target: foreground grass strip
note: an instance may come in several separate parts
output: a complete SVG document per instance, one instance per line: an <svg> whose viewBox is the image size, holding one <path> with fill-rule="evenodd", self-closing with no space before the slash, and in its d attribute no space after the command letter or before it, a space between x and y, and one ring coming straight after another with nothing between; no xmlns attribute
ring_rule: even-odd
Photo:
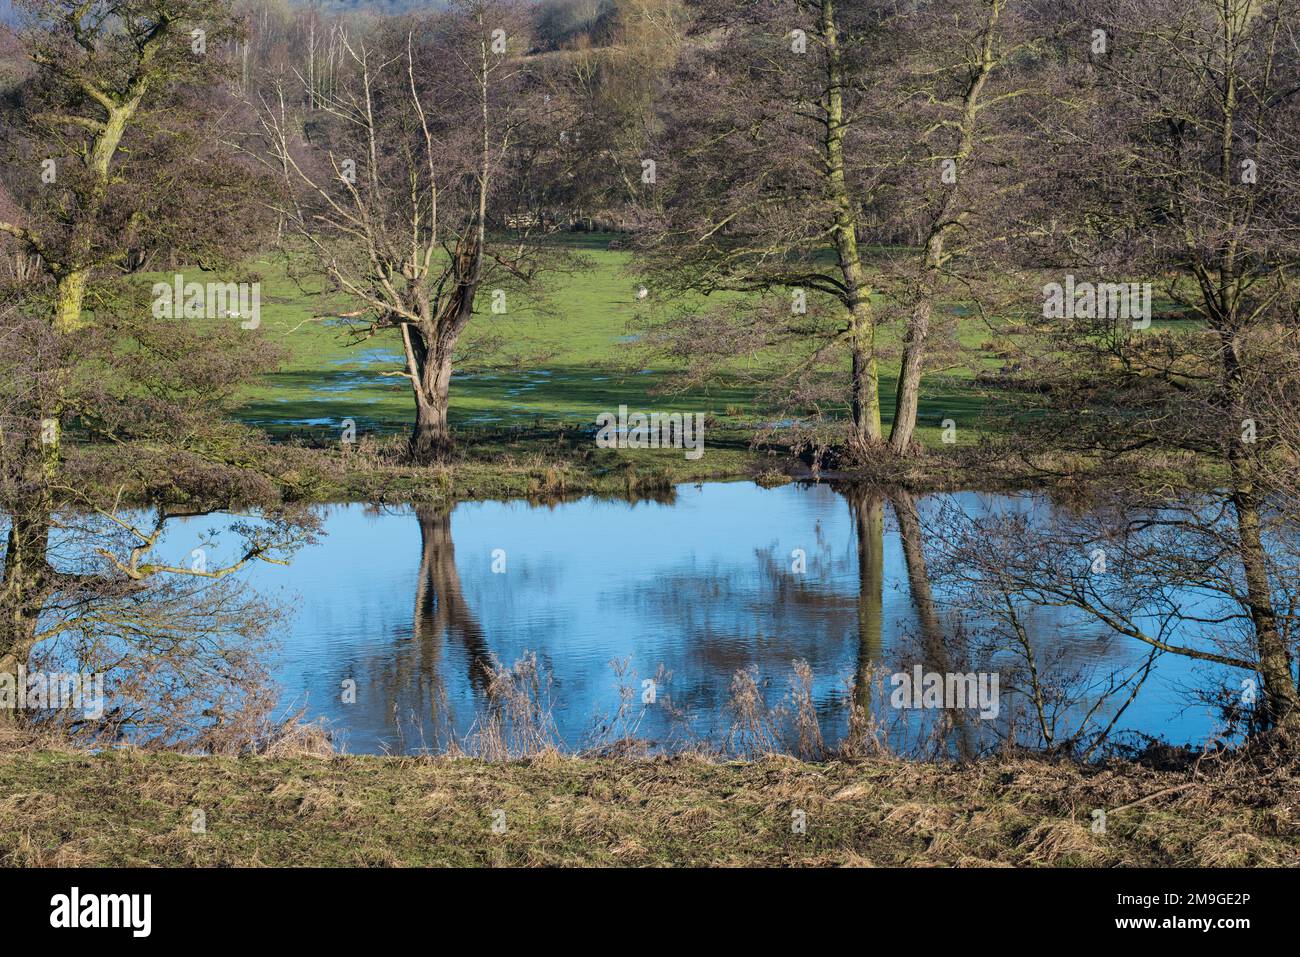
<svg viewBox="0 0 1300 957"><path fill-rule="evenodd" d="M1300 865L1295 778L1289 775L1266 794L1239 788L1190 786L1111 815L1103 834L1091 827L1093 808L1117 808L1188 779L1186 775L1128 766L1099 771L1033 761L991 762L963 768L888 760L817 764L783 758L720 764L695 757L647 761L547 758L503 765L467 760L363 757L309 758L199 758L129 751L93 756L47 750L0 754L0 860L7 866L574 865L894 865ZM807 831L798 834L795 812L803 812ZM193 833L198 811L205 832Z"/></svg>

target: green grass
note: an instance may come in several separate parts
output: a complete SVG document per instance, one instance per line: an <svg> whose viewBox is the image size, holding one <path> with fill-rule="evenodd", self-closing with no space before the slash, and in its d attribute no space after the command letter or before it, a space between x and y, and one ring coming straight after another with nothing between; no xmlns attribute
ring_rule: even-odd
<svg viewBox="0 0 1300 957"><path fill-rule="evenodd" d="M609 236L576 233L557 242L582 258L574 273L555 274L528 289L509 291L505 315L490 312L491 290L485 290L463 343L477 361L460 365L452 383L450 417L453 428L469 442L491 441L502 429L542 423L591 426L597 414L625 404L631 409L706 412L741 432L781 415L762 406L754 380L771 380L790 357L770 354L739 360L705 388L669 395L655 394L667 385L674 369L660 362L642 369L634 334L646 321L694 304L666 304L654 296L638 303L632 253L609 249ZM413 402L406 379L390 375L404 366L397 331L387 331L358 344L351 341L341 320L312 318L348 310L356 305L306 291L286 275L282 259L267 257L246 264L262 281L262 334L289 354L281 368L247 391L237 415L276 436L299 435L325 440L337 438L343 420L353 419L360 434L403 434L410 426ZM927 378L922 388L917 439L939 449L944 419L956 422L958 445L975 442L979 423L996 404L1017 402L1017 396L976 381L978 371L996 371L1003 363L990 346L990 332L983 323L972 317L958 320L957 337L975 360ZM886 428L893 415L897 360L886 358L880 368L880 391ZM881 326L877 340L884 356L897 356L902 329L895 323Z"/></svg>
<svg viewBox="0 0 1300 957"><path fill-rule="evenodd" d="M761 405L752 377L768 377L783 365L782 356L763 356L740 363L703 389L658 396L673 371L664 365L640 369L634 332L663 305L654 298L638 303L630 253L608 249L608 237L584 235L564 242L584 258L583 267L527 291L511 291L506 315L491 314L486 292L464 342L470 348L489 339L505 345L473 371L459 371L453 378L450 417L453 428L470 435L536 422L591 423L597 414L625 404L631 409L672 409L726 415L749 425L772 417ZM312 321L314 315L349 309L349 304L307 294L287 277L280 261L269 257L249 264L262 281L262 334L289 351L284 366L247 394L238 416L274 434L333 435L344 419L353 419L360 432L395 433L409 429L412 401L407 380L382 374L402 369L400 342L395 331L353 345L339 320ZM921 406L921 441L939 446L942 419L971 424L985 409L992 393L975 385L970 369L957 369L928 383ZM889 367L882 369L880 388L886 421L891 416L896 378ZM964 345L978 346L986 336L980 323L962 322L959 333ZM884 346L897 345L899 330L885 327L880 337ZM1000 361L990 356L983 364L996 369ZM974 439L959 432L959 442Z"/></svg>
<svg viewBox="0 0 1300 957"><path fill-rule="evenodd" d="M1253 789L1228 775L1193 783L1191 771L1156 771L1129 764L1098 770L1031 760L992 760L969 766L918 764L886 758L813 764L785 758L723 763L700 758L584 760L554 756L500 765L465 759L350 757L220 758L128 751L92 755L49 751L0 753L0 863L9 866L338 866L375 865L513 866L810 865L950 866L954 865L1095 866L1296 865L1300 828L1284 793L1296 783L1291 771ZM1093 808L1109 809L1105 833L1091 830ZM504 811L504 834L492 830L496 811ZM792 828L796 810L804 813L805 833ZM199 810L206 824L201 834L192 829Z"/></svg>
<svg viewBox="0 0 1300 957"><path fill-rule="evenodd" d="M464 341L470 349L488 337L507 346L483 364L496 367L458 372L453 378L450 421L457 430L486 431L531 423L540 418L553 422L591 423L598 413L625 404L632 408L672 408L718 414L753 400L753 392L724 380L703 391L668 397L653 397L651 391L666 384L667 369L634 369L631 324L644 304L635 301L635 281L624 271L629 254L599 248L581 250L591 261L590 268L554 281L561 287L529 292L546 298L545 311L529 307L522 294L512 292L508 313L494 316L484 300ZM388 332L359 344L350 344L346 330L337 320L311 321L312 315L330 307L326 300L305 297L272 260L252 264L262 276L262 333L289 350L288 362L248 395L239 416L274 433L335 431L343 419L353 418L360 432L393 433L409 429L413 405L407 380L382 374L403 368L397 332Z"/></svg>

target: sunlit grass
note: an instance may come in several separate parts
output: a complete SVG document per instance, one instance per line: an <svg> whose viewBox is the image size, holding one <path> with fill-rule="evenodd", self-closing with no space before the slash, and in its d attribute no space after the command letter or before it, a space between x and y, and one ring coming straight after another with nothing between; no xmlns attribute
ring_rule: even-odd
<svg viewBox="0 0 1300 957"><path fill-rule="evenodd" d="M572 272L555 274L529 289L510 291L506 314L492 314L487 289L462 344L470 359L459 364L453 378L449 418L454 429L472 435L541 422L583 425L623 404L632 409L667 409L724 415L733 426L756 425L784 417L763 403L762 388L791 363L791 356L771 353L739 359L705 386L663 395L675 369L663 360L641 360L637 331L696 303L667 303L654 293L639 302L632 253L609 248L610 236L575 233L558 241L575 256ZM325 295L322 286L289 278L281 257L268 256L246 264L262 284L261 334L286 351L282 367L245 392L237 416L273 434L330 435L351 419L360 434L393 434L409 429L413 405L396 330L358 341L338 315L356 305ZM974 441L985 415L999 402L1016 403L1017 396L976 380L979 372L996 372L1002 364L988 327L955 304L947 307L961 316L955 332L966 359L926 379L919 404L918 439L925 445L941 446L945 419L955 422L958 445ZM892 421L901 326L888 322L879 329L881 402L886 427ZM699 309L712 305L700 298Z"/></svg>

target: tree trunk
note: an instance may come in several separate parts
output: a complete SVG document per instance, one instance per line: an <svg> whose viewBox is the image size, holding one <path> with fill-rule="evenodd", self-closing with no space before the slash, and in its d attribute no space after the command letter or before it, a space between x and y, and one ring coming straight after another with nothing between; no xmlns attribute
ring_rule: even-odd
<svg viewBox="0 0 1300 957"><path fill-rule="evenodd" d="M82 312L93 259L93 236L111 180L111 166L122 138L138 107L148 85L148 79L142 79L133 85L136 92L109 110L101 129L97 132L83 161L91 178L89 190L85 194L79 220L73 226L66 258L66 269L57 278L57 310L55 318L55 329L64 335L83 326Z"/></svg>
<svg viewBox="0 0 1300 957"><path fill-rule="evenodd" d="M5 553L3 584L0 588L0 673L15 674L18 666L25 665L35 643L39 616L49 592L47 555L49 531L48 511L42 514L39 504L33 503L36 507L29 509L20 507L12 518Z"/></svg>
<svg viewBox="0 0 1300 957"><path fill-rule="evenodd" d="M842 97L845 80L839 41L839 33L832 0L821 0L821 30L827 53L826 136L824 145L829 197L836 207L834 231L839 267L844 277L849 311L849 338L852 355L851 409L852 417L852 444L859 450L879 446L883 440L874 339L875 329L870 300L870 290L858 247L856 205L846 183L844 163L844 138L846 125Z"/></svg>
<svg viewBox="0 0 1300 957"><path fill-rule="evenodd" d="M77 330L82 324L82 314L89 269L81 268L65 274L58 279L56 293L57 300L55 322L55 330L64 334Z"/></svg>
<svg viewBox="0 0 1300 957"><path fill-rule="evenodd" d="M865 318L854 317L851 335L852 361L851 403L852 425L852 441L855 448L861 450L879 446L883 438L883 431L879 396L877 363L874 350L874 325L869 313L869 305L858 311L865 314Z"/></svg>
<svg viewBox="0 0 1300 957"><path fill-rule="evenodd" d="M452 368L450 348L441 354L428 354L416 363L418 371L413 378L413 387L416 403L416 417L410 441L410 455L415 464L429 464L445 458L451 451L452 441L447 421L450 381Z"/></svg>
<svg viewBox="0 0 1300 957"><path fill-rule="evenodd" d="M919 393L924 361L924 346L928 334L933 305L932 295L927 291L914 303L904 338L902 359L897 386L894 416L888 443L891 450L899 454L907 454L914 440L919 404Z"/></svg>
<svg viewBox="0 0 1300 957"><path fill-rule="evenodd" d="M1279 629L1267 567L1267 555L1262 541L1261 520L1253 482L1253 464L1245 451L1237 450L1230 453L1233 488L1232 496L1237 517L1240 554L1247 590L1247 599L1255 636L1259 669L1264 685L1266 725L1294 733L1300 731L1300 698L1292 672L1290 655Z"/></svg>
<svg viewBox="0 0 1300 957"><path fill-rule="evenodd" d="M1257 466L1253 451L1233 437L1227 449L1232 499L1237 518L1239 558L1242 564L1247 593L1246 598L1254 632L1259 673L1264 683L1264 725L1292 733L1300 732L1300 696L1292 673L1290 655L1278 623L1268 570L1268 557L1264 545L1256 482ZM1237 423L1247 418L1250 405L1246 398L1244 380L1236 335L1230 331L1241 328L1240 320L1230 309L1223 309L1218 318L1222 367L1227 388L1226 405Z"/></svg>
<svg viewBox="0 0 1300 957"><path fill-rule="evenodd" d="M937 286L938 272L944 263L944 247L947 234L966 219L971 210L958 207L959 195L957 183L954 179L932 221L924 242L923 273L905 333L903 354L896 394L896 404L889 442L891 451L902 454L909 450L914 438L919 401L919 390L924 364L924 354ZM998 60L994 48L998 24L1002 9L1002 0L995 0L990 5L977 68L971 77L962 99L962 109L957 147L952 158L960 173L974 153L976 128L981 93Z"/></svg>

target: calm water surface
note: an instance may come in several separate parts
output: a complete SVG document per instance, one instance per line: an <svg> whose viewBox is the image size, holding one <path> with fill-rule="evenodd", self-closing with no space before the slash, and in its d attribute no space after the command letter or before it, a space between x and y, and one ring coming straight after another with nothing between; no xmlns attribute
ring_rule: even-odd
<svg viewBox="0 0 1300 957"><path fill-rule="evenodd" d="M550 506L492 502L458 504L450 511L355 504L328 507L322 542L301 552L289 568L260 564L250 580L262 591L290 600L294 612L274 668L285 705L325 719L344 749L354 752L410 752L444 747L450 735L465 739L483 708L489 669L494 661L510 664L532 651L551 680L550 695L558 736L570 748L598 740L602 718L618 711L622 688L632 688L637 735L661 746L699 737L722 743L735 720L727 705L734 674L752 668L770 705L787 697L796 659L809 662L814 698L828 744L842 736L854 697L876 713L896 744L924 739L931 716L888 708L887 675L922 664L929 671L997 669L998 655L976 662L952 642L942 582L917 577L916 552L907 554L946 501L970 511L1048 509L1035 497L965 493L915 498L917 522L901 527L898 503L892 497L804 484L765 490L747 482L679 486L672 504L586 500ZM1204 675L1191 662L1167 656L1118 726L1181 742L1202 740L1214 727L1212 716L1180 691ZM1142 663L1144 648L1058 613L1033 618L1034 639L1058 668L1087 679ZM1004 728L1017 709L1014 681L1003 681L1001 723L984 727L970 714L964 720L981 735ZM918 615L917 590L930 588L936 613ZM643 680L657 677L656 703L642 707ZM796 548L806 554L806 572L792 572ZM356 682L356 703L341 701L347 681Z"/></svg>

